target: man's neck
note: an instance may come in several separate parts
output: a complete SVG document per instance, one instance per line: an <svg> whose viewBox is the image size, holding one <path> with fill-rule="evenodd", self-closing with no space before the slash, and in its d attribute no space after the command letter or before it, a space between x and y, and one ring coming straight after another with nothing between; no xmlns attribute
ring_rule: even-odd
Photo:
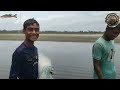
<svg viewBox="0 0 120 90"><path fill-rule="evenodd" d="M24 43L27 47L33 47L34 43L34 42L27 40L25 40Z"/></svg>
<svg viewBox="0 0 120 90"><path fill-rule="evenodd" d="M105 32L102 37L104 40L109 41L111 40L106 36Z"/></svg>

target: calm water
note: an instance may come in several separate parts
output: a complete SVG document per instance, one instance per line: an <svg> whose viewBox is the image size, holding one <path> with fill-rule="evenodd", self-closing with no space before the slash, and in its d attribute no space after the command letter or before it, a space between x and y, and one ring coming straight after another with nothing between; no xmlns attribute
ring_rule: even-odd
<svg viewBox="0 0 120 90"><path fill-rule="evenodd" d="M41 41L37 41L35 44L35 46L37 46L39 51L39 55L41 53L45 55L48 58L52 60L52 63L55 69L56 73L53 77L57 79L92 79L93 70L92 59L92 55L91 50L92 52L92 47L93 43L89 43L73 42L55 42ZM12 54L17 47L23 42L21 41L0 41L0 75L0 79L8 79L9 75L9 72L12 58ZM116 44L116 51L115 62L117 70L117 78L120 78L120 45L118 44Z"/></svg>

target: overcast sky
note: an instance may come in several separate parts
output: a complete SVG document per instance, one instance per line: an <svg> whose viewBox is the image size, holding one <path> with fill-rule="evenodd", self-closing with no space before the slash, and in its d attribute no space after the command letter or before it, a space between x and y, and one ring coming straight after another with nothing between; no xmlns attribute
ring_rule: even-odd
<svg viewBox="0 0 120 90"><path fill-rule="evenodd" d="M105 22L105 18L107 14L113 12L118 14L119 15L120 15L120 11L0 11L0 16L4 15L5 14L10 14L10 13L14 15L15 14L17 14L17 18L0 18L0 30L6 29L7 30L21 30L24 21L30 18L34 18L39 22L41 27L41 31L82 31L89 31L87 30L96 31L104 31L105 29L106 24Z"/></svg>

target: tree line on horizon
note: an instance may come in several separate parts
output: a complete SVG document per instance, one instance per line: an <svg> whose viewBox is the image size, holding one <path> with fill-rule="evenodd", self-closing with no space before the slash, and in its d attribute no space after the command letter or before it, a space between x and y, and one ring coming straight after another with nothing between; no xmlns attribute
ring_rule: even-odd
<svg viewBox="0 0 120 90"><path fill-rule="evenodd" d="M103 34L103 32L99 31L40 31L41 34ZM5 30L0 30L0 34L21 34L22 32L22 30L9 30L11 31Z"/></svg>

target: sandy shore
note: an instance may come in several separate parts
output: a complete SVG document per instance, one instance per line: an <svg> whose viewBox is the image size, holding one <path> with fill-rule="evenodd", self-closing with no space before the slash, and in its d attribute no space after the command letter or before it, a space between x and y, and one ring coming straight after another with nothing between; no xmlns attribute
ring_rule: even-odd
<svg viewBox="0 0 120 90"><path fill-rule="evenodd" d="M93 42L97 40L101 35L102 37L102 34L40 34L40 38L39 36L38 41L55 41L70 42ZM20 39L20 41L24 40L25 36L24 38L24 34L0 34L0 40L14 40L19 41ZM120 36L116 38L115 41L115 42L120 43Z"/></svg>

